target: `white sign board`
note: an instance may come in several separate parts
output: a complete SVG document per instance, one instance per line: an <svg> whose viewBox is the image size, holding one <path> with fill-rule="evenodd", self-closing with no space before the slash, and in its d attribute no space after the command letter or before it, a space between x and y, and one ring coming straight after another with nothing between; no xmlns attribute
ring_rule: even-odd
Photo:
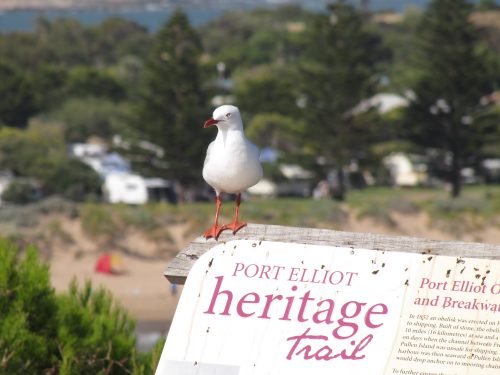
<svg viewBox="0 0 500 375"><path fill-rule="evenodd" d="M500 261L453 257L274 242L260 242L239 240L217 245L198 259L188 277L156 373L162 375L334 374L351 375L367 374L456 375L500 375Z"/></svg>

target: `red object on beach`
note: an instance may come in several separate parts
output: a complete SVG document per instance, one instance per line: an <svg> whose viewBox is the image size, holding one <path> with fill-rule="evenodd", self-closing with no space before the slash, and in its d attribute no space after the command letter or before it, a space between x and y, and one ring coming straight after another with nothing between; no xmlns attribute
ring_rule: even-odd
<svg viewBox="0 0 500 375"><path fill-rule="evenodd" d="M126 269L124 268L123 261L120 255L114 254L102 253L104 254L100 255L96 263L95 271L100 273L118 275L126 273Z"/></svg>
<svg viewBox="0 0 500 375"><path fill-rule="evenodd" d="M102 273L111 274L113 273L112 266L112 258L110 254L104 253L98 259L96 263L95 271L98 272Z"/></svg>

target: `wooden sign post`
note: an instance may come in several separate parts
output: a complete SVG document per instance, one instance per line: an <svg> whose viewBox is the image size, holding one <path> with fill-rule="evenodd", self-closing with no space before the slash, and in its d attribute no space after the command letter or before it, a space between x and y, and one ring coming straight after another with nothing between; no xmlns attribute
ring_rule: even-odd
<svg viewBox="0 0 500 375"><path fill-rule="evenodd" d="M165 276L172 282L186 284L157 369L159 375L221 374L225 375L268 374L374 374L451 375L474 374L495 375L500 371L500 246L475 243L430 241L423 239L274 226L251 225L236 236L224 234L217 242L198 238L169 265Z"/></svg>

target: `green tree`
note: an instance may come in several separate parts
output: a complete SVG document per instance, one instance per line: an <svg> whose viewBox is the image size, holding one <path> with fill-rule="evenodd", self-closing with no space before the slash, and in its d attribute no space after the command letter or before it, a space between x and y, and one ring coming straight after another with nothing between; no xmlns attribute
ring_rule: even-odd
<svg viewBox="0 0 500 375"><path fill-rule="evenodd" d="M27 121L35 112L35 100L32 94L32 89L29 80L15 67L0 61L0 124L19 127L23 127L27 125Z"/></svg>
<svg viewBox="0 0 500 375"><path fill-rule="evenodd" d="M38 66L49 65L67 68L84 65L98 67L114 65L125 56L135 56L142 59L146 56L151 44L152 38L145 28L132 21L115 17L106 19L101 23L94 26L84 26L78 20L70 18L60 18L53 20L49 20L43 17L38 17L36 23L34 32L20 32L4 33L0 35L0 56L7 62L18 67L29 71L36 70Z"/></svg>
<svg viewBox="0 0 500 375"><path fill-rule="evenodd" d="M114 303L111 295L102 288L95 290L88 281L81 290L74 281L70 287L68 294L64 294L59 297L58 322L58 335L61 354L60 371L64 374L92 374L103 373L126 374L132 366L132 355L135 349L134 322L129 317L125 310Z"/></svg>
<svg viewBox="0 0 500 375"><path fill-rule="evenodd" d="M249 67L255 64L269 63L279 61L287 63L295 61L302 52L300 37L304 24L313 14L296 5L280 6L275 9L257 9L250 11L232 11L225 14L200 28L201 33L206 51L212 57L215 62L223 61L231 72L241 67Z"/></svg>
<svg viewBox="0 0 500 375"><path fill-rule="evenodd" d="M94 170L86 164L77 159L64 156L59 158L54 158L49 161L50 165L39 175L43 183L44 195L59 195L65 198L75 201L82 201L90 197L97 197L100 193L102 181Z"/></svg>
<svg viewBox="0 0 500 375"><path fill-rule="evenodd" d="M47 159L64 155L65 149L63 139L61 134L57 129L39 128L30 128L24 130L9 128L2 128L0 131L0 168L6 170L12 171L15 176L26 177L37 177L44 169L47 165Z"/></svg>
<svg viewBox="0 0 500 375"><path fill-rule="evenodd" d="M443 155L447 154L452 158L446 173L453 187L451 193L454 198L460 195L462 183L461 171L464 166L472 164L480 156L482 148L491 136L499 136L498 121L491 121L487 106L487 97L493 90L494 78L478 43L479 31L470 21L472 5L463 0L435 0L428 6L418 30L418 43L419 53L418 60L419 77L414 87L415 97L407 111L406 129L409 139L422 147L439 150Z"/></svg>
<svg viewBox="0 0 500 375"><path fill-rule="evenodd" d="M159 344L151 353L141 354L135 348L134 322L123 308L114 302L110 293L101 288L95 288L88 282L81 288L73 281L68 292L57 296L51 286L48 266L39 262L36 249L30 247L22 254L16 246L4 240L0 240L0 359L0 374L59 374L63 375L94 374L129 374L142 375L154 373L159 357Z"/></svg>
<svg viewBox="0 0 500 375"><path fill-rule="evenodd" d="M63 127L65 141L70 143L77 142L82 142L91 136L95 136L110 140L113 135L123 133L125 127L123 124L126 113L127 106L125 102L116 103L111 100L104 98L90 97L81 98L71 98L65 101L56 109L45 115L51 120L57 122L61 122Z"/></svg>
<svg viewBox="0 0 500 375"><path fill-rule="evenodd" d="M334 167L338 170L338 190L335 197L341 200L344 199L345 190L342 170L343 166L362 156L370 139L372 128L369 122L360 121L353 110L360 102L373 94L378 83L379 63L388 57L386 49L382 47L380 36L366 29L362 15L351 6L340 1L329 7L329 14L318 15L308 32L308 48L305 61L301 67L301 82L305 97L304 118L307 124L303 137L314 157L321 157L323 164L319 165L320 173L326 173L326 169Z"/></svg>
<svg viewBox="0 0 500 375"><path fill-rule="evenodd" d="M0 34L0 55L2 60L21 69L31 69L46 59L45 50L37 41L36 36L32 33L12 32L14 33L4 33Z"/></svg>
<svg viewBox="0 0 500 375"><path fill-rule="evenodd" d="M186 15L180 11L176 11L156 36L153 48L145 67L145 78L144 89L134 123L138 138L152 142L163 149L162 155L155 163L157 167L152 172L178 181L182 184L188 184L199 176L210 132L201 127L208 114L204 94L201 86L198 63L202 49L198 33L190 26Z"/></svg>
<svg viewBox="0 0 500 375"><path fill-rule="evenodd" d="M476 8L477 10L482 11L495 10L499 8L499 5L498 5L496 0L481 0L477 3Z"/></svg>
<svg viewBox="0 0 500 375"><path fill-rule="evenodd" d="M391 52L391 59L384 68L384 74L387 74L386 87L382 88L387 92L403 92L409 89L414 81L416 73L416 69L410 64L415 54L416 30L422 14L422 9L411 6L406 8L401 21L392 24L382 23L376 23L371 26L383 36L383 42Z"/></svg>
<svg viewBox="0 0 500 375"><path fill-rule="evenodd" d="M266 112L255 115L249 124L246 131L248 137L257 143L261 147L270 147L281 151L290 152L300 149L300 144L299 137L302 132L304 125L293 118L276 113L264 113Z"/></svg>
<svg viewBox="0 0 500 375"><path fill-rule="evenodd" d="M299 109L296 103L298 95L298 91L295 84L297 78L292 69L282 66L271 66L267 65L256 68L250 69L238 75L236 79L235 99L243 114L255 115L259 113L275 113L292 117L299 115Z"/></svg>
<svg viewBox="0 0 500 375"><path fill-rule="evenodd" d="M89 67L78 67L71 70L69 73L67 85L68 85L68 95L78 97L88 97L92 96L97 97L105 97L117 101L125 98L126 94L125 89L117 79L110 74L101 69Z"/></svg>
<svg viewBox="0 0 500 375"><path fill-rule="evenodd" d="M53 356L57 351L57 322L54 318L58 312L56 296L53 289L50 285L48 267L39 263L37 258L36 251L32 248L28 249L23 259L18 259L18 252L15 246L3 240L0 240L0 355L0 373L5 374L28 373L35 374L40 373L52 367Z"/></svg>
<svg viewBox="0 0 500 375"><path fill-rule="evenodd" d="M36 24L36 28L37 42L42 50L41 55L44 63L50 63L67 67L82 65L88 65L92 63L92 46L91 33L77 19L71 18L61 18L51 21L42 17L38 17Z"/></svg>
<svg viewBox="0 0 500 375"><path fill-rule="evenodd" d="M34 98L37 108L43 111L47 111L61 105L67 92L66 85L67 87L67 70L53 65L48 64L39 66L34 71L32 75L32 83Z"/></svg>
<svg viewBox="0 0 500 375"><path fill-rule="evenodd" d="M150 47L152 39L146 28L130 20L123 19L118 17L111 17L90 29L92 37L92 51L94 63L98 65L107 64L115 64L122 58L126 56L137 56L141 58L145 58Z"/></svg>
<svg viewBox="0 0 500 375"><path fill-rule="evenodd" d="M101 182L97 174L88 166L77 160L68 157L61 131L54 126L35 124L24 130L6 128L0 129L0 168L10 170L18 177L28 177L36 179L40 184L42 191L47 195L57 194L73 200L83 200L90 195L99 194ZM22 187L14 185L17 190ZM19 197L21 195L13 194Z"/></svg>
<svg viewBox="0 0 500 375"><path fill-rule="evenodd" d="M17 180L11 182L8 186L2 193L1 197L3 202L7 202L15 204L20 204L22 205L32 203L38 201L40 197L39 189L32 180L27 180L21 181Z"/></svg>

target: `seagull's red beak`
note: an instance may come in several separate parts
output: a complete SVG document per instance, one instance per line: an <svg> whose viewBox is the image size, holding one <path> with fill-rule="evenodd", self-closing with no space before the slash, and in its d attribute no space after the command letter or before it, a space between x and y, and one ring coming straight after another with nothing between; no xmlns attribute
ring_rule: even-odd
<svg viewBox="0 0 500 375"><path fill-rule="evenodd" d="M216 125L219 121L212 118L205 121L203 128L207 128L213 125Z"/></svg>

